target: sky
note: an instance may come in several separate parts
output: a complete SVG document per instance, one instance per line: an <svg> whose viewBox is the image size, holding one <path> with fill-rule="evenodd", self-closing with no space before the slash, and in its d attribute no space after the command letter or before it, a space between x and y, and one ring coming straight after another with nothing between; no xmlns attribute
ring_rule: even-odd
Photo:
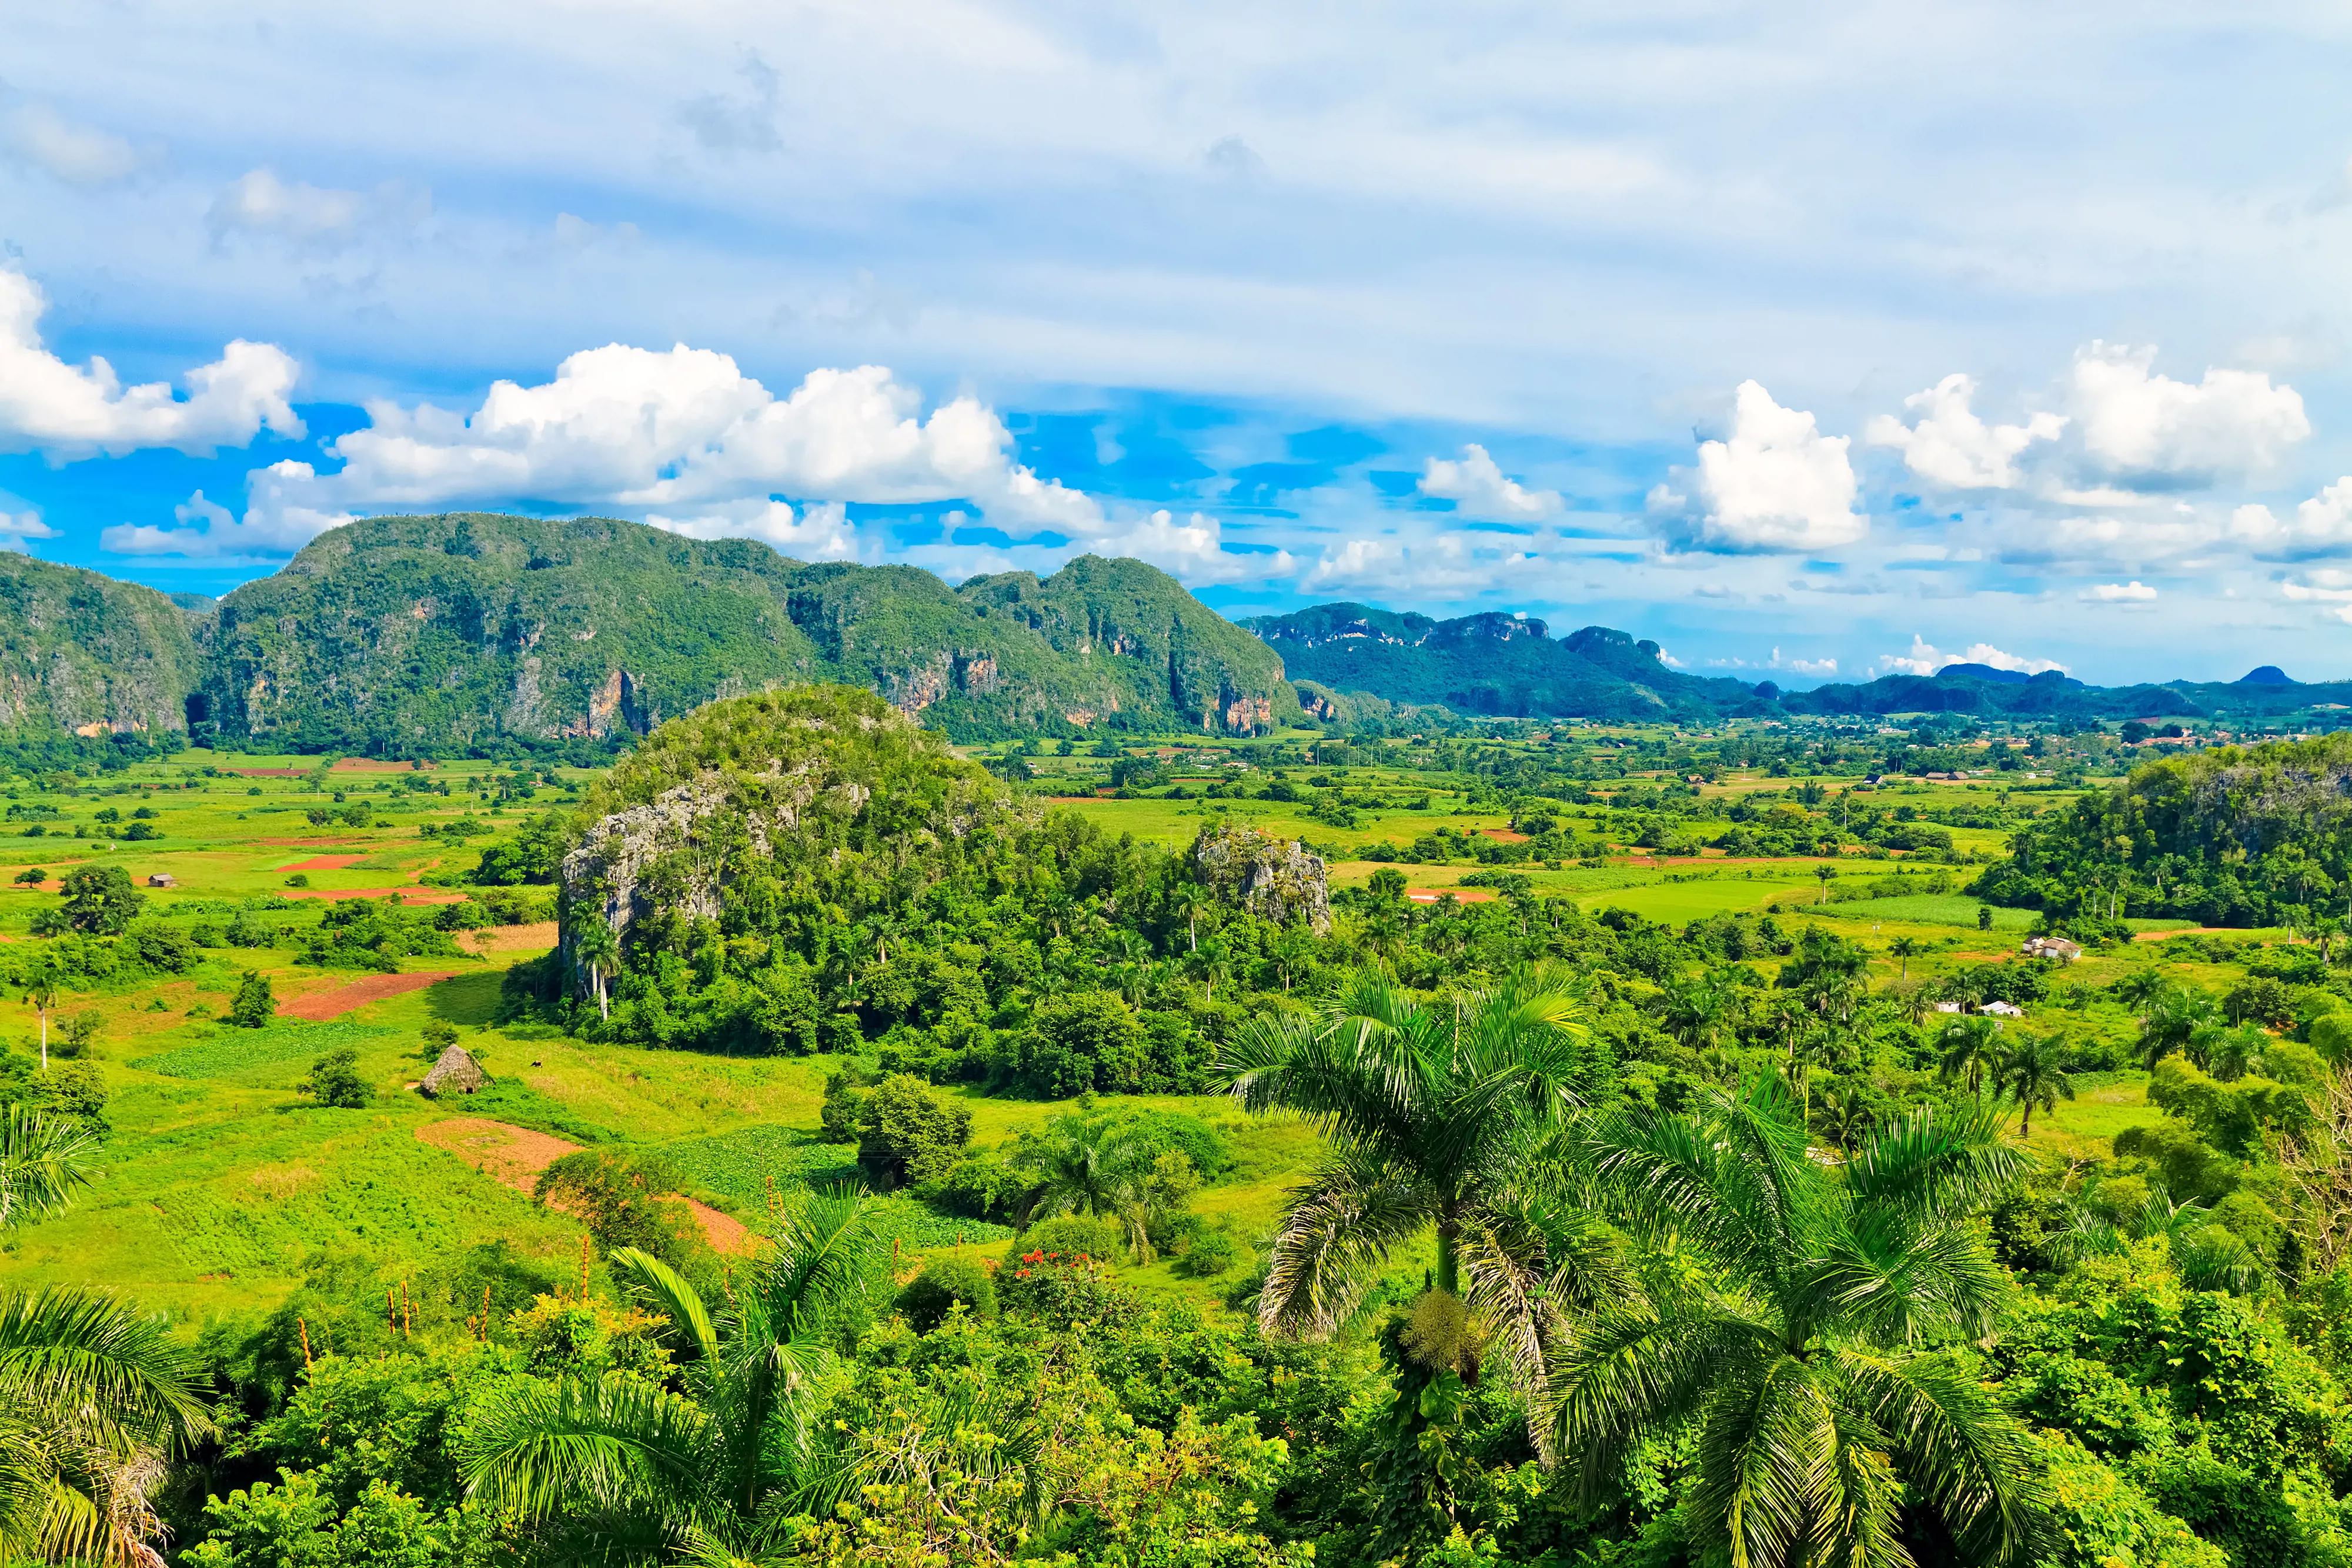
<svg viewBox="0 0 2352 1568"><path fill-rule="evenodd" d="M2263 663L2314 681L2352 673L2352 11L2273 4L1509 5L991 3L312 5L0 1L0 545L179 592L225 593L354 516L465 509L620 516L699 538L751 537L793 558L1045 574L1084 551L1148 559L1233 616L1345 599L1443 616L1495 609L1654 638L1682 668L1800 686L1973 661L2100 681L2232 678Z"/></svg>

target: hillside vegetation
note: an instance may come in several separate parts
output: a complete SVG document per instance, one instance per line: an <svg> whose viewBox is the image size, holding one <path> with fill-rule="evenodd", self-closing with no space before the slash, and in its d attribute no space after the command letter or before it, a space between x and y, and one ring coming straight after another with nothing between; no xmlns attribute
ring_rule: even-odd
<svg viewBox="0 0 2352 1568"><path fill-rule="evenodd" d="M2092 792L2014 835L2010 858L1986 873L1977 891L1998 902L2077 915L2178 916L2212 926L2273 925L2336 929L2352 887L2352 736L2341 733L2309 740L2219 749L2146 762L2112 788Z"/></svg>

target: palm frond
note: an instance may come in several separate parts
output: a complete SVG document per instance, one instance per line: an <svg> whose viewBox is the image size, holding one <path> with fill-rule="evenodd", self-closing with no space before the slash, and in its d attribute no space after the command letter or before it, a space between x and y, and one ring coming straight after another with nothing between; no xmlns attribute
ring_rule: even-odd
<svg viewBox="0 0 2352 1568"><path fill-rule="evenodd" d="M695 1518L726 1473L719 1458L721 1434L706 1410L636 1378L614 1375L594 1380L572 1379L558 1384L517 1384L491 1404L468 1434L460 1455L460 1468L467 1493L533 1521L572 1511L637 1512L666 1520Z"/></svg>
<svg viewBox="0 0 2352 1568"><path fill-rule="evenodd" d="M2041 1492L2032 1474L2022 1432L1994 1396L1963 1371L1943 1361L1921 1358L1900 1361L1849 1349L1834 1353L1836 1365L1856 1401L1906 1463L1907 1481L1943 1515L1968 1561L1995 1563L2023 1556L2040 1544L2046 1524Z"/></svg>
<svg viewBox="0 0 2352 1568"><path fill-rule="evenodd" d="M1964 1108L1921 1107L1884 1124L1864 1143L1845 1168L1846 1186L1856 1203L1931 1209L1946 1215L1979 1207L1997 1198L2032 1171L2033 1156L2003 1138L2002 1116L1995 1103L1980 1102Z"/></svg>
<svg viewBox="0 0 2352 1568"><path fill-rule="evenodd" d="M2239 1237L2220 1225L2210 1225L2168 1238L2168 1244L2183 1284L2191 1290L2221 1291L2235 1295L2251 1295L2259 1291L2268 1275L2264 1265Z"/></svg>
<svg viewBox="0 0 2352 1568"><path fill-rule="evenodd" d="M1409 1173L1391 1169L1367 1156L1348 1157L1343 1155L1294 1192L1270 1249L1268 1274L1260 1297L1260 1326L1270 1334L1326 1334L1352 1313L1396 1247L1433 1223L1434 1197Z"/></svg>
<svg viewBox="0 0 2352 1568"><path fill-rule="evenodd" d="M659 1309L695 1350L700 1365L714 1372L720 1364L720 1343L708 1309L696 1289L663 1261L641 1250L624 1248L612 1251L609 1260L625 1285Z"/></svg>
<svg viewBox="0 0 2352 1568"><path fill-rule="evenodd" d="M1778 1568L1801 1560L1821 1493L1818 1460L1832 1446L1822 1439L1833 1416L1811 1378L1806 1364L1784 1354L1760 1367L1759 1376L1718 1396L1701 1436L1691 1509L1703 1531L1727 1540L1732 1568Z"/></svg>
<svg viewBox="0 0 2352 1568"><path fill-rule="evenodd" d="M1973 1340L1990 1331L2009 1291L2009 1276L1973 1232L1958 1225L1917 1223L1911 1214L1880 1209L1859 1210L1848 1225L1829 1232L1821 1253L1799 1274L1790 1292L1791 1313L1811 1323L1832 1323L1874 1344L1912 1344L1955 1335Z"/></svg>
<svg viewBox="0 0 2352 1568"><path fill-rule="evenodd" d="M72 1407L174 1452L215 1429L198 1393L194 1363L170 1341L163 1318L141 1314L107 1293L54 1286L37 1292L0 1291L0 1406L28 1410Z"/></svg>
<svg viewBox="0 0 2352 1568"><path fill-rule="evenodd" d="M1553 1348L1547 1367L1547 1416L1559 1452L1584 1455L1581 1471L1588 1494L1603 1486L1614 1472L1612 1458L1634 1440L1667 1431L1698 1413L1727 1389L1752 1380L1782 1353L1779 1336L1771 1326L1707 1304L1694 1310L1669 1303L1663 1312L1643 1302L1626 1302L1575 1325Z"/></svg>
<svg viewBox="0 0 2352 1568"><path fill-rule="evenodd" d="M73 1191L92 1180L92 1161L98 1147L98 1138L74 1120L42 1114L19 1103L0 1113L0 1227L19 1223L25 1218L49 1217L65 1207Z"/></svg>
<svg viewBox="0 0 2352 1568"><path fill-rule="evenodd" d="M1221 1049L1212 1071L1246 1108L1256 1114L1284 1110L1301 1114L1335 1144L1356 1148L1382 1148L1401 1153L1412 1143L1416 1124L1415 1112L1426 1076L1413 1036L1370 1015L1318 1020L1287 1013L1256 1019Z"/></svg>

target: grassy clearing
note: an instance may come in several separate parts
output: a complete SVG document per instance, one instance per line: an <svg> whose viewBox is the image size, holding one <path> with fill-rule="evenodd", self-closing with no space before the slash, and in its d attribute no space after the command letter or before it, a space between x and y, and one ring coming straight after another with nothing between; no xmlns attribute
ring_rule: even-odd
<svg viewBox="0 0 2352 1568"><path fill-rule="evenodd" d="M2060 1101L2053 1111L2036 1113L2028 1145L2068 1159L2110 1155L2114 1136L2132 1127L2154 1124L2163 1113L2147 1103L2146 1074L2121 1074L2118 1081L2079 1091L2076 1099Z"/></svg>
<svg viewBox="0 0 2352 1568"><path fill-rule="evenodd" d="M1826 904L1808 908L1805 913L1840 920L1902 921L1916 924L1978 928L1979 909L1990 907L1994 931L2026 931L2041 918L2035 911L1984 905L1973 896L1953 894L1921 894Z"/></svg>

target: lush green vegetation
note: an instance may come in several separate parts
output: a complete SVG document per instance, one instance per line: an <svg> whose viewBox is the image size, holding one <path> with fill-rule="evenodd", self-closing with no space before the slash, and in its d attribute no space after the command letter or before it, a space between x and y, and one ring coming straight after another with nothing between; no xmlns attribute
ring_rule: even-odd
<svg viewBox="0 0 2352 1568"><path fill-rule="evenodd" d="M954 748L864 692L740 698L663 728L611 771L452 762L401 769L93 744L0 758L22 868L0 867L0 946L16 1021L0 1065L0 1498L65 1500L0 1515L9 1551L36 1556L152 1542L181 1563L532 1564L576 1562L1581 1564L1719 1563L2326 1563L2347 1552L2352 1006L2344 944L2274 928L2170 934L2076 922L2090 951L2070 965L2020 955L2021 908L1977 918L2005 841L2065 819L2115 753L2083 737L1838 731L1411 727L1412 717L1246 738ZM1234 828L1325 854L1331 902L1259 896L1191 850ZM431 1101L412 1087L452 1042L488 1070L488 1088Z"/></svg>

